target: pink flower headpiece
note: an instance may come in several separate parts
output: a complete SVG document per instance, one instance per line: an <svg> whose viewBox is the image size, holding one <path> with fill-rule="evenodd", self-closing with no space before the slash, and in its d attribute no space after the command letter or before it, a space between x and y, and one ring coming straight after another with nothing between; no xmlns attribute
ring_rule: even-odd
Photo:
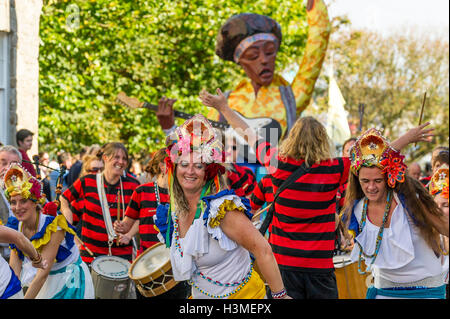
<svg viewBox="0 0 450 319"><path fill-rule="evenodd" d="M206 173L206 180L210 179L219 173L223 174L226 171L223 165L224 159L223 145L217 136L213 128L207 119L202 114L198 114L185 122L167 137L166 141L168 157L165 159L166 167L173 171L174 164L178 163L180 157L185 154L196 153L203 163L207 164Z"/></svg>

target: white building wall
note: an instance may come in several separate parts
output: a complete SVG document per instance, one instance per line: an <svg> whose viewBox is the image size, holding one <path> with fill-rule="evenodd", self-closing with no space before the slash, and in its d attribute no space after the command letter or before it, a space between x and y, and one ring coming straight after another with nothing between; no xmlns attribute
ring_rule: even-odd
<svg viewBox="0 0 450 319"><path fill-rule="evenodd" d="M16 131L25 128L35 133L32 149L27 153L30 157L38 153L38 126L39 104L39 65L38 61L39 51L39 22L43 4L41 0L16 0L11 2L14 10L15 16L11 15L11 30L15 27L15 31L17 36L17 41L12 43L11 50L15 55L11 61L15 61L15 72L11 72L11 90L15 99L11 99L11 104L15 104L15 111L12 115L11 122L15 124ZM14 143L15 141L15 132L14 134Z"/></svg>

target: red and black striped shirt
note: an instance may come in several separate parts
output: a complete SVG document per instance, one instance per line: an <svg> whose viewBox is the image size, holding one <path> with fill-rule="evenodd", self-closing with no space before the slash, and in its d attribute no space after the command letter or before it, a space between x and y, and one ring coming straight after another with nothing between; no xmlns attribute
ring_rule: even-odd
<svg viewBox="0 0 450 319"><path fill-rule="evenodd" d="M89 174L78 179L61 195L70 203L79 199L83 199L82 211L74 210L75 215L81 213L80 219L82 224L81 233L81 239L88 248L93 252L95 256L108 255L108 237L98 194L96 178L96 174ZM109 185L105 180L104 185L112 222L114 223L117 218L117 208L118 192L120 189L120 181L113 185ZM125 209L126 209L133 193L139 182L129 174L125 177L121 177L124 195ZM132 244L118 246L114 243L111 250L112 255L124 258L132 262ZM82 245L80 250L80 254L83 261L89 264L93 261L93 258ZM123 218L123 211L120 216Z"/></svg>
<svg viewBox="0 0 450 319"><path fill-rule="evenodd" d="M233 168L227 171L227 175L230 186L230 190L231 189L235 190L236 195L243 197L249 196L253 191L256 185L256 177L252 170L248 167L235 164L232 164Z"/></svg>
<svg viewBox="0 0 450 319"><path fill-rule="evenodd" d="M159 242L157 235L159 233L155 230L154 225L153 216L155 215L158 204L157 197L155 191L155 183L152 182L144 184L137 187L133 193L128 207L126 211L126 216L135 220L139 220L140 249L138 253L141 253L148 248ZM161 204L169 203L168 189L160 187L158 187L159 200Z"/></svg>
<svg viewBox="0 0 450 319"><path fill-rule="evenodd" d="M276 200L271 232L269 240L280 269L313 272L329 272L334 269L333 254L335 239L335 220L336 194L340 186L347 182L350 164L349 158L335 158L315 164L308 168L306 173L285 189ZM271 176L274 194L281 185L304 161L303 159L297 160L290 158L280 158L277 153L277 149L272 147L266 141L257 141L256 146L258 159L266 166Z"/></svg>
<svg viewBox="0 0 450 319"><path fill-rule="evenodd" d="M272 203L274 196L272 182L270 175L264 175L261 179L257 184L254 190L251 195L250 199L250 203L253 210L257 210L261 208L266 202L268 204Z"/></svg>

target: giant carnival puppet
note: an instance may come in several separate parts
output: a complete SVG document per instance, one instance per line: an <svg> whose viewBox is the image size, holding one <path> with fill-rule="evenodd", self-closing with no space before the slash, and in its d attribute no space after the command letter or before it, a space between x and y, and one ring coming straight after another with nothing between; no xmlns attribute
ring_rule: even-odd
<svg viewBox="0 0 450 319"><path fill-rule="evenodd" d="M307 19L309 27L307 42L299 68L298 72L291 84L275 71L275 65L276 57L282 41L282 34L280 25L274 20L267 16L251 13L243 13L230 17L219 30L216 43L216 54L225 61L231 61L241 66L247 75L234 89L225 93L228 98L229 106L251 121L250 126L255 129L262 126L267 127L279 128L277 138L283 136L292 126L297 118L309 104L315 83L319 75L326 52L330 30L330 24L326 7L323 0L308 0L307 7ZM169 135L175 128L172 115L172 120L158 118L164 130ZM212 108L207 117L211 120L221 120L220 114ZM266 119L271 119L272 123L268 125ZM256 121L259 117L262 121Z"/></svg>

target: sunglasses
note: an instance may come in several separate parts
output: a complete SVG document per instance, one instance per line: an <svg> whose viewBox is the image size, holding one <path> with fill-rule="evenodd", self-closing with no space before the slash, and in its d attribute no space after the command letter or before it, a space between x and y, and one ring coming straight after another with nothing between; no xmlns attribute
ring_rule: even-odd
<svg viewBox="0 0 450 319"><path fill-rule="evenodd" d="M102 170L104 168L100 167L94 167L90 169L89 172L94 173Z"/></svg>

